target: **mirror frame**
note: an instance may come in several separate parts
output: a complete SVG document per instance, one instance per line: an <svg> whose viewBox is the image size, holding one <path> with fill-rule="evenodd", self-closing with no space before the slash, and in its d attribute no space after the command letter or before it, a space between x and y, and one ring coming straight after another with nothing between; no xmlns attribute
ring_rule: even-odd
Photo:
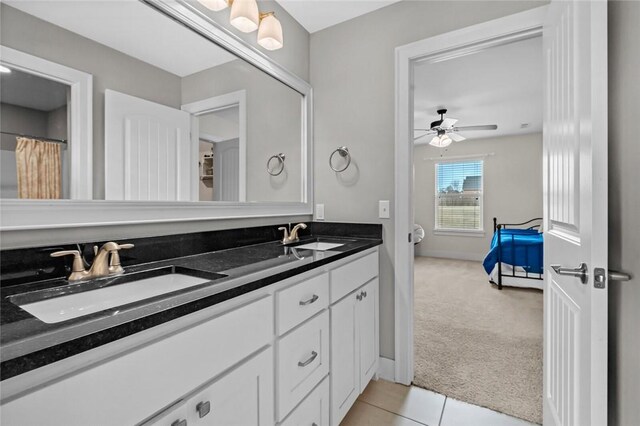
<svg viewBox="0 0 640 426"><path fill-rule="evenodd" d="M31 200L9 199L0 200L0 232L25 230L161 223L266 217L313 215L313 167L312 102L313 92L310 84L276 62L183 0L139 0L215 43L219 46L278 80L302 95L301 107L302 119L301 139L302 151L301 202L179 202L157 201L119 201L78 199L62 200Z"/></svg>

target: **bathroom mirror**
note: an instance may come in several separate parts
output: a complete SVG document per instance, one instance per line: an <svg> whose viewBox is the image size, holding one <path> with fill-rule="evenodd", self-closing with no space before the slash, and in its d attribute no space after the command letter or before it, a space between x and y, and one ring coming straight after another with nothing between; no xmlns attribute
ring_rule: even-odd
<svg viewBox="0 0 640 426"><path fill-rule="evenodd" d="M126 209L146 210L140 205L164 206L165 211L158 220L171 220L277 214L310 214L310 123L311 87L216 23L194 2L165 0L97 2L9 0L1 3L2 83L1 161L0 196L3 200L2 229L30 227L12 215L26 209L34 213L44 204L73 212L73 202L131 219ZM283 173L273 176L267 166L270 157L284 153ZM149 215L140 214L140 221L146 221Z"/></svg>

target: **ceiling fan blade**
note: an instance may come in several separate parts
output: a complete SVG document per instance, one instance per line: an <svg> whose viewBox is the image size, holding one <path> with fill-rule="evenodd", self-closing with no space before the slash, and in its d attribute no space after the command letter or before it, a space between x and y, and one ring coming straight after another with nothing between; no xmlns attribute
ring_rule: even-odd
<svg viewBox="0 0 640 426"><path fill-rule="evenodd" d="M451 118L445 118L442 123L441 122L440 128L444 129L448 129L453 127L458 120L459 119Z"/></svg>
<svg viewBox="0 0 640 426"><path fill-rule="evenodd" d="M475 126L468 126L456 127L451 130L455 131L465 131L486 130L495 130L499 127L496 125L479 125Z"/></svg>
<svg viewBox="0 0 640 426"><path fill-rule="evenodd" d="M435 132L431 130L433 129L421 128L418 128L414 129L414 131L418 131L433 132Z"/></svg>
<svg viewBox="0 0 640 426"><path fill-rule="evenodd" d="M458 142L465 140L466 140L466 138L462 136L452 132L448 132L447 134L453 141Z"/></svg>
<svg viewBox="0 0 640 426"><path fill-rule="evenodd" d="M415 136L413 140L415 141L422 138L428 136L432 136L428 133L426 134L424 134L416 137Z"/></svg>

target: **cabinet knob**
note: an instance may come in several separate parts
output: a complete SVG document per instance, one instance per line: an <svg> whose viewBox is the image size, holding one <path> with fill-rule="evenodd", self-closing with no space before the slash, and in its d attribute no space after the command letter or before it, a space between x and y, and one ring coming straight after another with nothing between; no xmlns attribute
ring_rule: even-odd
<svg viewBox="0 0 640 426"><path fill-rule="evenodd" d="M183 420L178 419L171 423L171 426L187 426L187 420L185 419L181 419Z"/></svg>
<svg viewBox="0 0 640 426"><path fill-rule="evenodd" d="M366 298L367 296L367 292L365 291L363 291L363 297Z"/></svg>
<svg viewBox="0 0 640 426"><path fill-rule="evenodd" d="M210 402L208 401L200 401L196 406L196 411L197 411L200 418L202 418L209 414L210 410Z"/></svg>
<svg viewBox="0 0 640 426"><path fill-rule="evenodd" d="M357 293L356 298L359 302L360 301L362 300L362 293L358 294Z"/></svg>

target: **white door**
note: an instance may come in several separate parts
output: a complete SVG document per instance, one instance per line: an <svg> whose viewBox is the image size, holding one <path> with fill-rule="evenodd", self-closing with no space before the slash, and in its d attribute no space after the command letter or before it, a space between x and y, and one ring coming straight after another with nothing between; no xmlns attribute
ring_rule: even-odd
<svg viewBox="0 0 640 426"><path fill-rule="evenodd" d="M545 85L544 154L545 282L544 307L544 390L543 401L545 425L561 425L598 426L607 424L607 282L598 282L596 275L607 271L607 4L605 0L589 1L552 1L544 31ZM578 277L581 263L586 265L584 282Z"/></svg>
<svg viewBox="0 0 640 426"><path fill-rule="evenodd" d="M189 113L108 89L105 93L105 196L107 200L137 200L198 201L198 146L192 144L190 137L190 117Z"/></svg>

